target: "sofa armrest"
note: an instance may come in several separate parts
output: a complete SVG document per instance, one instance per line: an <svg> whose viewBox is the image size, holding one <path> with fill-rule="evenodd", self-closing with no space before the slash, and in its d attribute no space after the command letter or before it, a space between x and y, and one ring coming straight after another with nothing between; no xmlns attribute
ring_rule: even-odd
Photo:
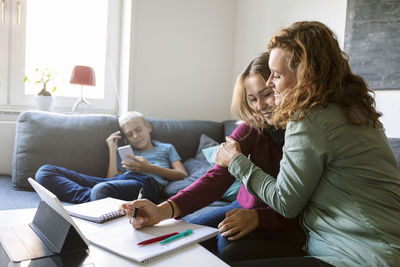
<svg viewBox="0 0 400 267"><path fill-rule="evenodd" d="M115 116L107 115L65 115L47 112L35 111L27 111L20 114L17 120L13 158L12 175L12 181L15 188L26 190L32 190L27 180L28 177L34 177L37 170L44 164L51 164L64 167L93 176L105 177L108 165L108 148L104 140L112 133L118 130L118 121Z"/></svg>
<svg viewBox="0 0 400 267"><path fill-rule="evenodd" d="M7 121L1 121L0 124L0 139L1 141L0 146L0 150L2 154L0 162L0 174L7 175L11 175L12 169L13 143L14 145L15 133L16 124L15 122Z"/></svg>

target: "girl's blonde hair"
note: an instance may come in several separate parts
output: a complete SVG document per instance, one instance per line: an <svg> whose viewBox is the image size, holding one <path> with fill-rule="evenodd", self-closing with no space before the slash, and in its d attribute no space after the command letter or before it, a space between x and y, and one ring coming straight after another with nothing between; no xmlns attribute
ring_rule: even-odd
<svg viewBox="0 0 400 267"><path fill-rule="evenodd" d="M270 70L268 64L269 57L269 53L266 52L253 59L238 77L235 84L231 106L231 112L240 118L243 121L249 125L258 129L263 129L269 126L268 125L263 118L263 117L258 114L250 107L247 96L244 84L245 79L250 76L257 75L261 76L266 82L270 75Z"/></svg>
<svg viewBox="0 0 400 267"><path fill-rule="evenodd" d="M288 121L299 121L313 108L318 106L325 107L330 103L334 103L342 107L349 122L355 125L370 125L371 121L374 127L383 127L378 118L383 114L376 111L372 90L368 89L366 82L362 78L351 71L348 61L348 55L341 50L334 34L326 25L315 21L304 21L295 23L289 27L282 30L270 39L268 46L268 52L275 48L281 48L288 52L288 65L295 75L297 82L294 86L286 89L283 93L282 104L276 108L274 118L276 126L285 128Z"/></svg>

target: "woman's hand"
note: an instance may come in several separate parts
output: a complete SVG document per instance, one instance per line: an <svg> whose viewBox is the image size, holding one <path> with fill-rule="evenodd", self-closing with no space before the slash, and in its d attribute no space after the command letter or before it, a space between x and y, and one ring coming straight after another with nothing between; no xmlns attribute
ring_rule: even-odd
<svg viewBox="0 0 400 267"><path fill-rule="evenodd" d="M106 140L106 142L110 151L114 152L116 151L118 146L117 144L119 139L121 139L120 131L119 131L112 133Z"/></svg>
<svg viewBox="0 0 400 267"><path fill-rule="evenodd" d="M137 200L120 205L120 211L125 212L129 219L131 219L135 207L139 208L138 209L135 220L133 220L132 226L137 229L144 228L142 227L152 226L160 222L164 218L160 217L162 213L157 205L146 199L140 199L142 200Z"/></svg>
<svg viewBox="0 0 400 267"><path fill-rule="evenodd" d="M236 240L241 238L249 233L258 227L259 221L258 214L256 210L239 209L234 209L226 213L226 218L218 225L219 231L222 237L228 238L228 240Z"/></svg>
<svg viewBox="0 0 400 267"><path fill-rule="evenodd" d="M139 156L128 155L126 156L133 160L129 161L122 161L121 163L123 167L123 168L136 172L151 172L151 166L153 165L144 158L145 157Z"/></svg>
<svg viewBox="0 0 400 267"><path fill-rule="evenodd" d="M226 137L226 142L223 143L219 146L215 156L214 162L222 167L228 167L230 163L237 155L241 153L240 144L236 141L230 137Z"/></svg>

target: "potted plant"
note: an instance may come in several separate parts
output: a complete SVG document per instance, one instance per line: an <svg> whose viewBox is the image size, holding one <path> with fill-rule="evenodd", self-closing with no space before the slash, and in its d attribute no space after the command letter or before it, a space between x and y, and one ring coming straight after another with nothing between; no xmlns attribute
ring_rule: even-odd
<svg viewBox="0 0 400 267"><path fill-rule="evenodd" d="M52 106L53 101L52 94L57 90L57 86L53 85L49 90L49 83L54 82L55 76L57 73L52 71L47 68L42 69L36 68L34 78L31 80L28 76L24 76L24 81L29 83L33 82L35 86L39 86L39 91L35 97L36 107L41 110L45 110L50 111Z"/></svg>

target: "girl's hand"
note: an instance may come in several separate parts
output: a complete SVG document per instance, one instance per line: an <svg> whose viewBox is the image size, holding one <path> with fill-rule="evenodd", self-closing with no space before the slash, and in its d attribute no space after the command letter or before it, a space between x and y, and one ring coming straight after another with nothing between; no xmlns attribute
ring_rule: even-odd
<svg viewBox="0 0 400 267"><path fill-rule="evenodd" d="M222 237L228 238L228 240L236 240L241 238L249 233L258 227L259 221L258 214L256 210L239 209L234 209L226 213L226 218L218 225L219 231Z"/></svg>
<svg viewBox="0 0 400 267"><path fill-rule="evenodd" d="M230 137L226 137L226 142L223 143L219 146L215 156L214 162L222 167L228 167L230 163L237 155L241 153L240 144L236 141Z"/></svg>
<svg viewBox="0 0 400 267"><path fill-rule="evenodd" d="M142 200L137 200L120 205L120 211L125 212L129 219L131 219L135 207L139 208L138 209L135 220L133 220L132 226L137 229L144 228L142 227L152 226L158 223L163 219L157 215L161 214L157 205L146 199L140 199Z"/></svg>

